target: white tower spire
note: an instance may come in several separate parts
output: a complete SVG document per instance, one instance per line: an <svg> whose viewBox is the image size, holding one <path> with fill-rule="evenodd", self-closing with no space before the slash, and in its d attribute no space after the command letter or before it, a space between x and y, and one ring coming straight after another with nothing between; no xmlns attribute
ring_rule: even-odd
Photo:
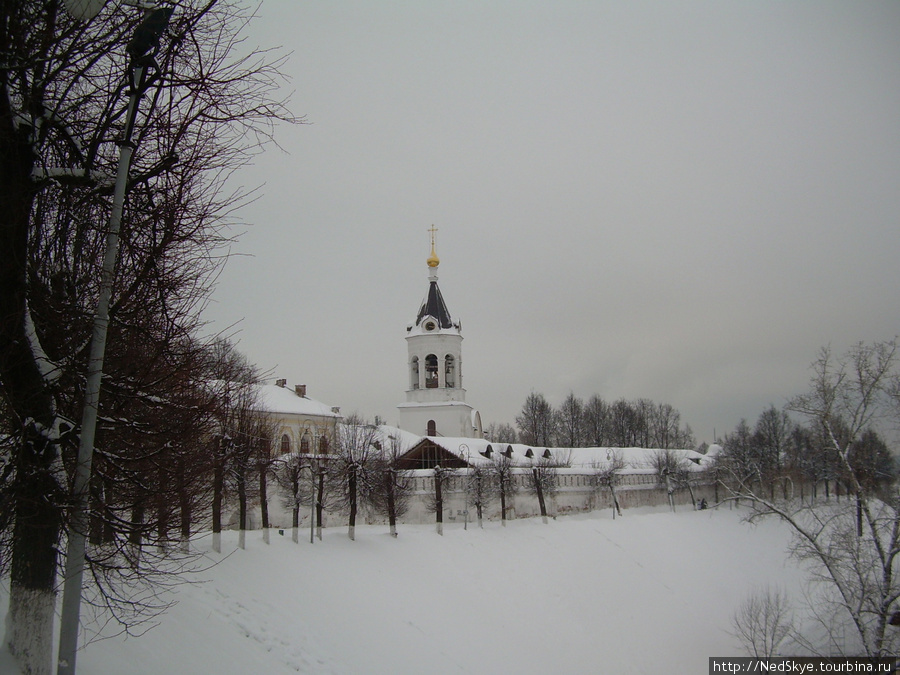
<svg viewBox="0 0 900 675"><path fill-rule="evenodd" d="M460 323L452 318L438 286L437 270L440 263L435 246L435 233L437 229L433 224L429 230L431 237L431 253L427 259L429 286L414 323L407 326L408 366L408 386L405 403L399 405L401 428L417 434L434 436L468 437L482 437L480 417L472 407L465 403L465 390L462 385L462 362L461 349L462 337Z"/></svg>

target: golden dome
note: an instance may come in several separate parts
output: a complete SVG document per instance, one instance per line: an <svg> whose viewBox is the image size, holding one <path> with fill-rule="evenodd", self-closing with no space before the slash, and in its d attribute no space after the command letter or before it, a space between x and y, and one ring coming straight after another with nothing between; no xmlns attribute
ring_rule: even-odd
<svg viewBox="0 0 900 675"><path fill-rule="evenodd" d="M435 237L434 235L437 229L433 224L429 230L431 234L431 253L428 259L427 258L427 263L430 268L435 268L439 266L440 261L435 251Z"/></svg>
<svg viewBox="0 0 900 675"><path fill-rule="evenodd" d="M432 243L431 253L427 261L428 266L432 268L438 267L440 261L435 251L434 244Z"/></svg>

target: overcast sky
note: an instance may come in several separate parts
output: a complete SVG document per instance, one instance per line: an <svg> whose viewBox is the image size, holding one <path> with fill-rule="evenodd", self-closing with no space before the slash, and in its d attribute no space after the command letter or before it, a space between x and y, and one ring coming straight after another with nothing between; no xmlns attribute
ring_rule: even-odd
<svg viewBox="0 0 900 675"><path fill-rule="evenodd" d="M277 128L284 151L268 150L238 180L249 187L264 183L260 198L240 213L248 226L219 282L208 316L216 330L235 324L240 347L259 367L307 387L312 398L394 424L407 387L405 334L427 290L428 227L438 227L439 283L452 316L463 321L463 374L468 402L481 411L484 422L512 422L531 390L558 405L568 393L612 399L645 397L675 406L701 442L730 431L744 417L752 423L763 409L807 389L810 364L823 344L841 352L856 342L890 339L900 331L900 1L525 2L306 2L265 0L250 42L287 49L292 110L310 123Z"/></svg>

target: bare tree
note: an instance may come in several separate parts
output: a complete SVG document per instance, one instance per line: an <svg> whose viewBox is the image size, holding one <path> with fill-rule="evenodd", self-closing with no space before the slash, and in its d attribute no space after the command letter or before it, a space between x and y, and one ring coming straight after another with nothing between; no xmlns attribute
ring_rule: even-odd
<svg viewBox="0 0 900 675"><path fill-rule="evenodd" d="M515 465L511 450L507 452L492 453L491 462L488 466L488 474L490 478L490 483L499 498L501 506L501 522L505 527L510 501L514 497L518 489L515 479Z"/></svg>
<svg viewBox="0 0 900 675"><path fill-rule="evenodd" d="M266 544L270 543L269 529L270 525L268 505L268 478L273 469L275 458L274 449L276 436L278 429L277 425L266 411L258 410L258 425L256 449L253 459L255 464L254 469L258 479L258 496L260 508L263 539Z"/></svg>
<svg viewBox="0 0 900 675"><path fill-rule="evenodd" d="M490 502L495 492L492 483L492 478L490 468L483 464L478 464L468 467L465 473L467 501L475 506L476 510L476 516L479 527L483 529L483 516L484 510Z"/></svg>
<svg viewBox="0 0 900 675"><path fill-rule="evenodd" d="M294 543L299 543L299 537L300 508L305 505L309 506L312 496L315 477L312 472L312 463L299 452L293 452L285 456L277 458L273 465L275 480L281 494L284 506L291 509L292 519L292 539Z"/></svg>
<svg viewBox="0 0 900 675"><path fill-rule="evenodd" d="M221 537L226 500L230 494L237 494L239 508L240 547L244 549L247 520L249 478L252 470L251 459L259 442L260 426L257 387L260 378L256 369L228 340L220 339L210 345L205 373L212 398L215 402L208 444L212 457L212 548L221 553Z"/></svg>
<svg viewBox="0 0 900 675"><path fill-rule="evenodd" d="M444 496L445 482L454 475L456 469L450 468L445 468L437 464L434 468L433 478L434 492L431 500L430 507L435 513L435 526L437 534L443 535L443 524Z"/></svg>
<svg viewBox="0 0 900 675"><path fill-rule="evenodd" d="M584 402L571 391L555 413L556 425L555 423L557 444L561 447L575 448L583 445L585 436L584 421Z"/></svg>
<svg viewBox="0 0 900 675"><path fill-rule="evenodd" d="M609 489L613 507L613 516L622 515L622 511L618 499L616 489L618 482L619 472L625 468L625 463L622 453L618 451L613 451L608 454L608 458L606 462L596 462L593 467L592 486L595 491L599 492L605 489Z"/></svg>
<svg viewBox="0 0 900 675"><path fill-rule="evenodd" d="M552 408L542 394L531 392L527 398L520 414L516 418L516 423L519 430L519 436L521 441L526 444L548 446L552 445L555 434L555 421Z"/></svg>
<svg viewBox="0 0 900 675"><path fill-rule="evenodd" d="M870 484L864 478L868 473L855 462L854 448L877 423L896 423L895 393L899 376L896 364L896 342L890 341L868 345L860 343L840 358L835 358L828 349L823 349L814 364L810 391L791 400L788 408L805 416L821 429L848 481L855 500L807 505L793 500L773 500L768 495L755 493L748 483L743 484L737 494L754 500L757 510L753 517L775 515L787 523L794 533L793 554L810 564L813 577L821 591L818 607L822 624L856 638L833 645L847 653L864 653L873 659L896 654L899 639L889 625L900 591L894 568L900 549L900 499L894 486L887 488L894 476Z"/></svg>
<svg viewBox="0 0 900 675"><path fill-rule="evenodd" d="M331 462L330 468L333 479L340 488L340 505L348 514L348 535L351 540L355 540L355 525L360 506L371 503L373 496L373 472L376 468L374 462L378 450L374 447L376 426L365 423L358 415L349 415L344 424L338 428L336 442L336 456Z"/></svg>
<svg viewBox="0 0 900 675"><path fill-rule="evenodd" d="M401 468L400 460L406 449L402 447L398 436L392 435L379 447L379 441L373 443L379 451L373 460L371 469L372 481L372 504L375 510L387 515L391 536L397 537L397 522L408 510L413 487L411 472Z"/></svg>
<svg viewBox="0 0 900 675"><path fill-rule="evenodd" d="M738 492L750 492L755 481L759 486L761 479L761 472L759 458L753 434L746 420L742 419L731 434L726 434L723 443L723 450L722 455L719 459L719 467L726 474L730 485L736 485Z"/></svg>
<svg viewBox="0 0 900 675"><path fill-rule="evenodd" d="M499 424L491 423L488 427L485 433L485 437L492 442L501 443L517 443L517 433L515 427L507 423Z"/></svg>
<svg viewBox="0 0 900 675"><path fill-rule="evenodd" d="M544 524L548 524L548 514L546 504L546 499L555 493L558 487L557 474L558 465L548 453L535 457L530 454L531 462L530 486L532 491L538 498L540 513ZM530 448L528 453L533 453Z"/></svg>
<svg viewBox="0 0 900 675"><path fill-rule="evenodd" d="M733 633L739 640L749 655L758 658L768 658L777 656L779 647L793 631L793 622L792 613L787 595L781 590L766 588L755 590L745 599L732 616Z"/></svg>
<svg viewBox="0 0 900 675"><path fill-rule="evenodd" d="M784 467L788 443L793 426L789 416L786 412L777 410L774 406L770 406L759 415L754 431L754 442L759 465L760 480L769 486L770 498L774 498L774 493L779 483L784 477ZM782 483L782 492L786 489Z"/></svg>
<svg viewBox="0 0 900 675"><path fill-rule="evenodd" d="M249 527L249 509L252 502L260 498L253 481L254 475L258 469L257 457L262 446L270 446L272 437L268 436L269 426L264 415L260 414L256 387L255 383L249 383L238 389L232 403L233 407L228 411L227 424L223 429L224 470L225 488L236 494L238 502L238 528L239 532L238 547L244 550L246 546L246 532Z"/></svg>

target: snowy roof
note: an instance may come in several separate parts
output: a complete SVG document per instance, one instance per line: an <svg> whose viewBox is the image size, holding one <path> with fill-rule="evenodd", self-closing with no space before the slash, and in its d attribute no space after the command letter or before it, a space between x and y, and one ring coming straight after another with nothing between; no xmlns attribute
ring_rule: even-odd
<svg viewBox="0 0 900 675"><path fill-rule="evenodd" d="M392 443L397 443L401 452L405 452L421 441L421 437L417 435L399 428L387 425L379 425L376 434L383 447L390 448Z"/></svg>
<svg viewBox="0 0 900 675"><path fill-rule="evenodd" d="M261 410L271 413L340 418L342 417L338 409L306 396L301 396L294 390L274 384L263 384L257 386L258 399Z"/></svg>
<svg viewBox="0 0 900 675"><path fill-rule="evenodd" d="M617 458L621 458L628 470L638 470L650 468L655 457L662 450L650 448L628 448L606 447L576 448L552 448L514 443L498 443L482 439L442 437L423 437L446 451L471 465L485 464L501 453L509 453L515 464L526 467L542 458L550 459L554 464L576 468L602 468L610 464ZM675 449L670 451L680 460L688 460L685 467L694 471L703 470L713 458L687 449Z"/></svg>

